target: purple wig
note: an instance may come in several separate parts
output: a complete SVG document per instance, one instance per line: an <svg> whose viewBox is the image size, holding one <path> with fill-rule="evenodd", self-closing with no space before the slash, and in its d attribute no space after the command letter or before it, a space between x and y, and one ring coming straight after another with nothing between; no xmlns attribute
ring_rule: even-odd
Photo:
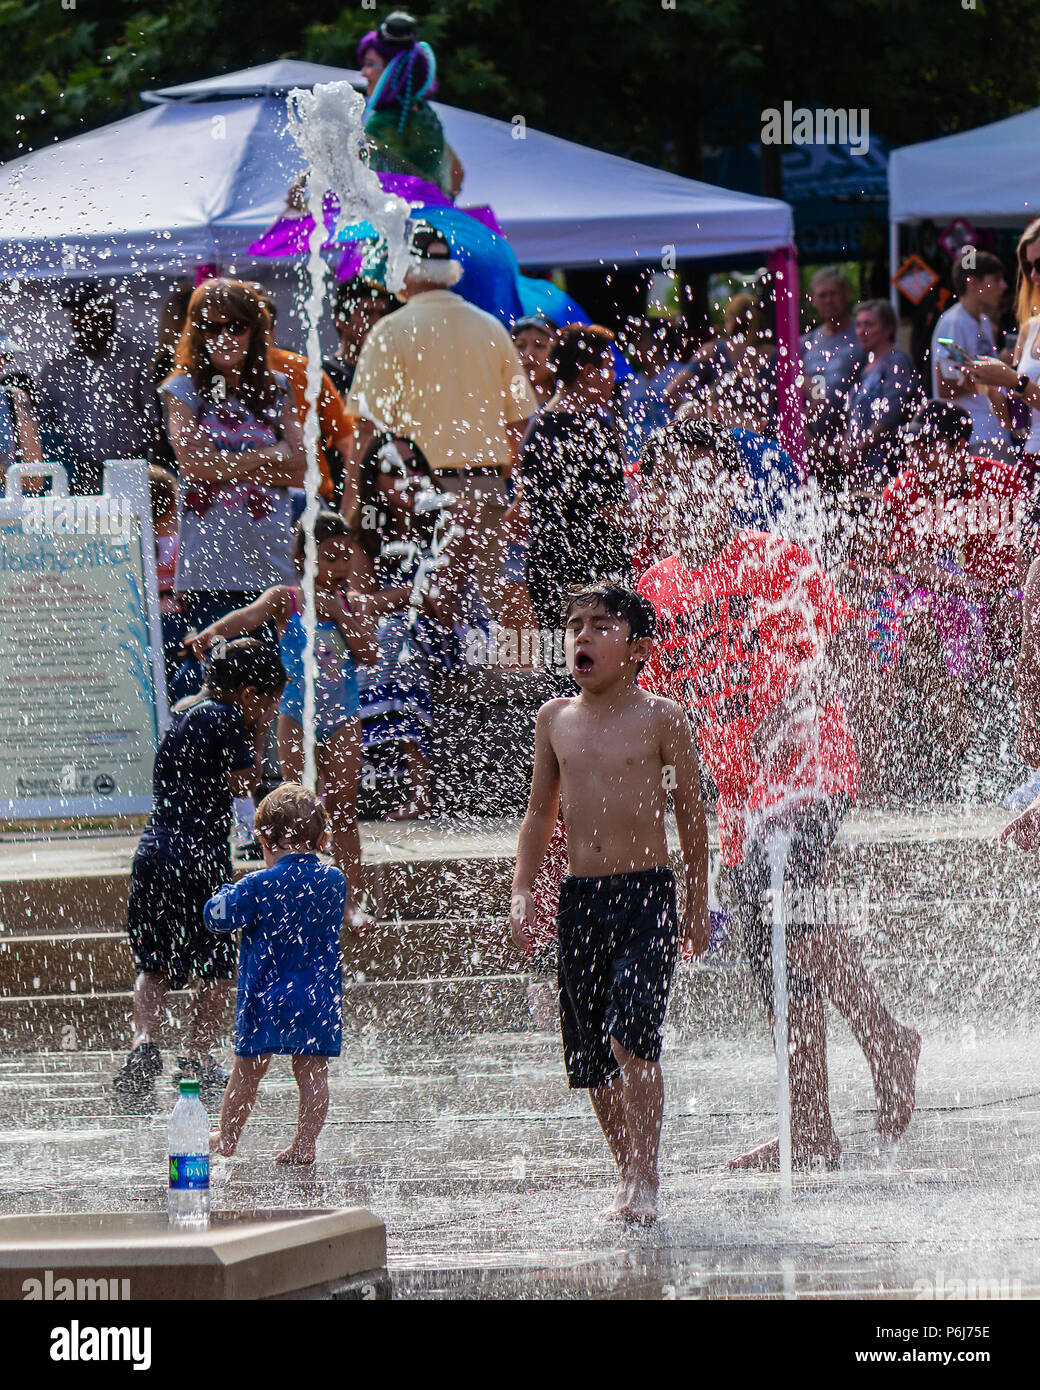
<svg viewBox="0 0 1040 1390"><path fill-rule="evenodd" d="M362 64L367 50L372 49L384 60L386 66L369 101L369 109L385 110L400 104L406 108L414 101L429 94L436 88L436 65L432 50L428 44L411 39L403 42L388 39L375 29L363 37L358 47L358 63Z"/></svg>

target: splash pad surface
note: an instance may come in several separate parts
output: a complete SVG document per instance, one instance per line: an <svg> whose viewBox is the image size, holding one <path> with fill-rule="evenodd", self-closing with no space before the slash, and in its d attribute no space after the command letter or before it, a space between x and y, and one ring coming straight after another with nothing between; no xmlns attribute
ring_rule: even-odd
<svg viewBox="0 0 1040 1390"><path fill-rule="evenodd" d="M427 967L441 958L417 935L413 959L386 957L367 979L346 979L344 1055L330 1067L331 1110L314 1170L285 1172L270 1161L291 1133L297 1096L287 1064L274 1063L235 1159L214 1161L212 1199L215 1212L358 1207L377 1212L387 1228L387 1262L396 1298L1013 1298L1039 1295L1040 1029L1036 1015L1036 855L1015 855L995 843L1005 812L861 813L848 818L827 874L840 900L866 913L858 928L871 972L923 1035L916 1117L894 1154L873 1136L874 1098L867 1065L842 1023L829 1011L831 1107L845 1154L840 1172L794 1175L792 1201L781 1209L778 1175L724 1173L725 1160L776 1133L775 1071L765 1020L737 956L677 972L663 1058L667 1092L662 1152L662 1221L645 1233L596 1220L613 1191L611 1168L585 1095L566 1089L558 1037L532 1011L527 982L505 950L474 960L463 948L478 921L488 943L507 888L516 825L365 827L365 856L404 916L423 917L430 942L453 930L461 943L451 971ZM121 1110L109 1083L123 1056L128 996L109 997L111 1043L63 1050L32 1021L65 1017L75 997L24 1000L10 1015L18 1031L0 1053L0 1215L119 1213L158 1219L163 1212L165 1136L177 1035L171 1032L152 1103ZM67 873L92 842L3 844L8 884ZM380 929L400 942L405 926L390 919ZM125 842L105 869L117 875Z"/></svg>
<svg viewBox="0 0 1040 1390"><path fill-rule="evenodd" d="M612 1174L585 1096L566 1091L556 1038L551 1033L473 1034L463 1042L395 1043L369 1036L330 1068L331 1110L314 1170L284 1172L270 1160L292 1129L296 1098L288 1068L273 1067L235 1159L214 1161L211 1200L218 1213L362 1206L379 1213L387 1227L388 1267L396 1297L819 1298L940 1298L963 1295L973 1280L977 1298L1038 1296L1040 1108L1034 1061L1040 1037L945 1036L926 1030L915 1119L894 1157L875 1142L869 1074L849 1038L835 1035L832 1051L831 1105L846 1154L841 1172L795 1176L792 1203L781 1212L777 1175L726 1175L724 1160L775 1130L775 1071L763 1029L750 1034L693 1040L669 1035L663 1057L668 1095L662 1151L662 1220L653 1232L630 1231L596 1219L612 1192ZM173 1092L159 1082L153 1107L120 1115L108 1084L118 1053L6 1058L0 1070L3 1118L0 1213L128 1213L162 1222L164 1121Z"/></svg>

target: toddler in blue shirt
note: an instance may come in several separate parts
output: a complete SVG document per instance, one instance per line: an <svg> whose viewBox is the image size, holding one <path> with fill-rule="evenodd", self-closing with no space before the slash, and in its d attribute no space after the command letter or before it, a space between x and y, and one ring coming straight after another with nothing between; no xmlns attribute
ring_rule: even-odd
<svg viewBox="0 0 1040 1390"><path fill-rule="evenodd" d="M211 932L228 933L241 930L235 1032L235 1061L221 1109L220 1127L212 1132L211 1148L223 1157L232 1155L255 1102L258 1086L274 1054L289 1054L300 1095L297 1129L291 1144L275 1161L300 1165L314 1163L317 1139L328 1112L327 1058L340 1055L342 1034L340 933L346 901L346 879L339 869L321 863L317 853L327 842L327 815L319 800L300 784L286 783L267 796L257 809L255 825L266 867L220 889L205 905L204 920Z"/></svg>

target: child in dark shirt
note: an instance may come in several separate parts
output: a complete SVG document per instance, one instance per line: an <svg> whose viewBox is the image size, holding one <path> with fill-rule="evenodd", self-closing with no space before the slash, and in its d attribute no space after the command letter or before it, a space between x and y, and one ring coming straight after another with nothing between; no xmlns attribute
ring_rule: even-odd
<svg viewBox="0 0 1040 1390"><path fill-rule="evenodd" d="M228 1077L210 1055L225 1003L228 981L235 975L232 943L214 936L203 927L202 909L212 893L232 876L228 841L233 797L248 794L258 781L264 736L274 714L286 677L276 650L258 641L246 639L227 644L211 661L206 685L200 694L175 706L155 760L153 810L132 863L127 932L140 970L134 985L132 1051L113 1082L118 1093L138 1095L149 1087L164 1065L157 1044L168 991L183 989L193 977L198 980L186 1051L174 1079L195 1078L207 1087L223 1087Z"/></svg>
<svg viewBox="0 0 1040 1390"><path fill-rule="evenodd" d="M220 1126L212 1132L211 1145L219 1155L232 1156L273 1054L290 1054L300 1096L297 1129L292 1144L275 1158L280 1163L306 1165L314 1162L317 1139L328 1111L327 1058L340 1054L342 1029L340 934L347 893L346 878L337 868L321 864L317 856L328 837L326 812L317 798L300 784L283 784L261 802L254 822L267 867L224 887L205 904L205 922L212 932L226 935L241 929L235 1037L235 1061L221 1111Z"/></svg>

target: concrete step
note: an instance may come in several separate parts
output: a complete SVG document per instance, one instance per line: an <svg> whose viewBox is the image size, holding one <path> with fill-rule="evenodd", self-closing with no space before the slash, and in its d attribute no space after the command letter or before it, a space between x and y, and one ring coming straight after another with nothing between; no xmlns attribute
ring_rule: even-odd
<svg viewBox="0 0 1040 1390"><path fill-rule="evenodd" d="M870 842L839 840L832 850L824 883L845 921L864 915L876 922L894 922L947 904L1014 917L1025 914L1040 922L1040 863L1037 855L1015 855L987 840L940 839L916 842ZM380 918L415 919L461 918L507 913L514 861L511 853L483 852L432 854L419 849L413 855L363 865L364 884ZM63 875L57 862L54 876L0 880L0 940L18 935L121 930L125 927L131 848L122 871ZM237 872L247 872L256 865L237 864Z"/></svg>
<svg viewBox="0 0 1040 1390"><path fill-rule="evenodd" d="M505 972L515 967L519 957L506 938L505 914L497 918L402 920L379 923L361 938L346 927L340 935L345 979L410 979ZM16 935L0 942L0 997L103 993L124 988L132 981L136 966L124 931L62 934Z"/></svg>
<svg viewBox="0 0 1040 1390"><path fill-rule="evenodd" d="M465 858L424 858L363 866L363 883L380 919L405 918L463 917L500 911L507 916L514 860L499 856ZM129 882L129 854L125 870L115 873L61 875L59 866L55 877L0 881L0 940L20 935L121 930L125 928ZM237 862L236 877L259 866Z"/></svg>
<svg viewBox="0 0 1040 1390"><path fill-rule="evenodd" d="M456 1038L467 1034L521 1031L531 1026L531 1014L525 998L526 980L518 975L495 975L465 979L432 979L344 984L344 1037L360 1039L373 1032L391 1039ZM131 1030L131 994L128 989L86 994L47 994L0 998L0 1053L119 1049L127 1044ZM167 1025L163 1042L164 1051L171 1054L184 1044L185 1021L192 1000L189 991L168 995ZM225 1047L230 1039L234 1010L229 1006L225 1024Z"/></svg>
<svg viewBox="0 0 1040 1390"><path fill-rule="evenodd" d="M1014 952L993 950L993 944L964 941L958 950L908 950L903 954L877 956L866 942L865 961L871 977L895 1015L923 1026L957 1027L966 1035L998 1019L1013 1029L1036 1023L1036 952L1031 943ZM522 1031L536 1026L528 996L542 979L511 971L480 973L436 977L344 979L344 1027L346 1036L411 1039L467 1036L477 1032ZM70 993L61 988L0 996L0 1052L69 1050L120 1047L129 1030L131 996L124 975L122 988ZM766 1025L761 1002L744 961L737 956L697 966L680 965L675 973L668 1024L682 1038L712 1038L727 1030L761 1031ZM170 1039L179 1038L189 994L171 993L169 1009ZM554 1019L550 981L542 994ZM233 1015L229 1005L226 1026L229 1034Z"/></svg>
<svg viewBox="0 0 1040 1390"><path fill-rule="evenodd" d="M871 959L902 964L913 961L915 969L932 975L966 968L972 979L991 971L995 978L1025 982L1035 979L1040 915L1035 902L1002 898L940 899L893 910L888 903L873 905L852 895L848 914L837 910L832 917L849 925ZM361 938L345 927L340 938L346 980L403 980L445 976L456 977L513 971L519 960L506 935L506 908L496 915L399 919L380 922ZM103 993L125 988L133 978L134 963L124 930L111 931L16 934L0 939L0 997Z"/></svg>

